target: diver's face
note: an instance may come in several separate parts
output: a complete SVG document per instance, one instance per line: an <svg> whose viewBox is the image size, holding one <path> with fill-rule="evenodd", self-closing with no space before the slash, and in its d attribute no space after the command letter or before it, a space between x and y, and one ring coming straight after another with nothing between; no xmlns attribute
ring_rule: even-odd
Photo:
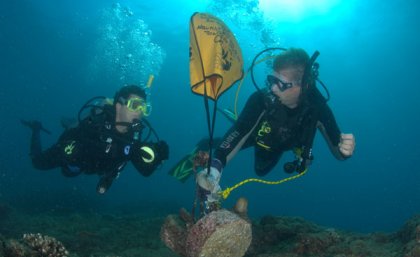
<svg viewBox="0 0 420 257"><path fill-rule="evenodd" d="M299 81L293 80L294 75L296 72L294 68L286 68L278 71L274 71L272 75L279 79L283 83L291 83L292 86L282 91L281 89L281 85L274 83L271 84L270 88L274 95L275 95L279 98L280 102L289 108L296 108L298 105L301 92L301 82Z"/></svg>
<svg viewBox="0 0 420 257"><path fill-rule="evenodd" d="M128 108L127 105L124 105L120 103L116 103L116 122L124 122L133 123L134 120L137 120L142 118L142 111L140 110L133 110L132 108ZM137 98L141 98L139 96L132 94L128 97L127 102L131 99Z"/></svg>

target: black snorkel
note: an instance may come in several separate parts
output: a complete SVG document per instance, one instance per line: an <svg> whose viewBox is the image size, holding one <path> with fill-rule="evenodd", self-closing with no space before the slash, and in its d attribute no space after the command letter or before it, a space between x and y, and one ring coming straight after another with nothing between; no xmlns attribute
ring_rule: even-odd
<svg viewBox="0 0 420 257"><path fill-rule="evenodd" d="M317 63L316 67L314 67L315 61L318 57L320 54L320 52L319 51L315 51L308 62L307 66L305 67L304 72L302 79L302 84L303 88L309 88L315 86L315 79L316 77L319 73L317 69L319 68L319 65Z"/></svg>

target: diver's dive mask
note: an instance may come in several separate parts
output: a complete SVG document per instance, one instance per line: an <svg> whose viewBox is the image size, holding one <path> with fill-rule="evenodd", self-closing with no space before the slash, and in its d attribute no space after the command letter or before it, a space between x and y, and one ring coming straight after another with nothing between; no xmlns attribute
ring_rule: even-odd
<svg viewBox="0 0 420 257"><path fill-rule="evenodd" d="M146 116L150 115L151 109L151 105L146 102L143 98L138 97L134 97L130 98L127 100L121 97L119 100L119 102L127 107L129 111L134 112L142 112L144 116Z"/></svg>
<svg viewBox="0 0 420 257"><path fill-rule="evenodd" d="M267 78L267 87L271 88L274 83L282 93L283 92L288 89L294 87L292 86L296 85L298 84L295 82L285 82L283 81L279 78L273 75L268 75Z"/></svg>

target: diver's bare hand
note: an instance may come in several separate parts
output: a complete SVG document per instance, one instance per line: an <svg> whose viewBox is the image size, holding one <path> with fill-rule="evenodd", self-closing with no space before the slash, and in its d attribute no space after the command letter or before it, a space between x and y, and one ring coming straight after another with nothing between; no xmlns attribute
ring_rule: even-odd
<svg viewBox="0 0 420 257"><path fill-rule="evenodd" d="M338 146L340 151L345 157L349 157L352 156L355 148L356 143L355 142L355 138L353 134L346 134L342 133L340 136L340 142Z"/></svg>

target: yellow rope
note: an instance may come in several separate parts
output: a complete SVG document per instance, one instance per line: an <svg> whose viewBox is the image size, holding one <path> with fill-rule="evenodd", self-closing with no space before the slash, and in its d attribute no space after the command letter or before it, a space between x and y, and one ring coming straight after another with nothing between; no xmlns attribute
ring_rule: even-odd
<svg viewBox="0 0 420 257"><path fill-rule="evenodd" d="M227 188L221 192L220 191L220 195L224 198L222 199L227 199L230 193L237 188L247 183L252 182L256 182L271 185L277 185L300 177L306 174L307 170L306 168L304 171L294 176L290 177L277 181L268 181L256 178L252 178L244 180L231 187Z"/></svg>

